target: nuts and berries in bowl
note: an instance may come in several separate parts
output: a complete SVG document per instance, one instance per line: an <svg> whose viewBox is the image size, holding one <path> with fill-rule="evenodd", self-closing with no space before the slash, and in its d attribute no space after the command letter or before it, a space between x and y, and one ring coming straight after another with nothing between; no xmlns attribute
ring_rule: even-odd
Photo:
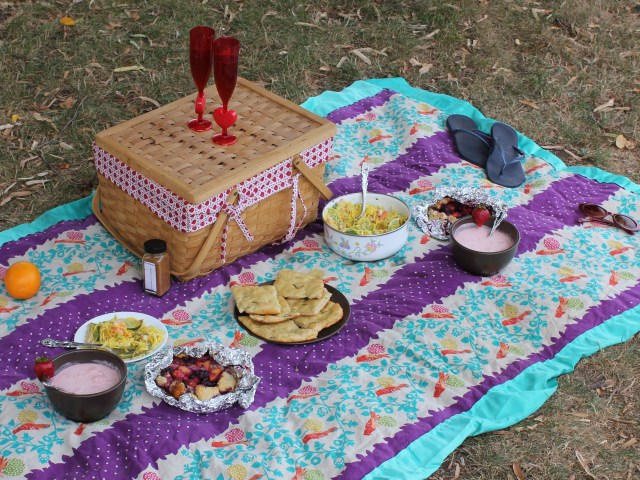
<svg viewBox="0 0 640 480"><path fill-rule="evenodd" d="M155 380L156 384L177 400L184 394L190 394L202 401L208 401L217 396L233 392L237 384L236 376L230 367L224 367L218 363L207 353L199 357L190 356L184 353L174 355L170 365L162 369Z"/></svg>
<svg viewBox="0 0 640 480"><path fill-rule="evenodd" d="M428 208L428 216L429 220L435 220L448 221L453 224L459 219L468 215L472 215L476 224L480 223L480 225L484 224L494 213L492 206L472 205L466 204L447 196L443 198Z"/></svg>

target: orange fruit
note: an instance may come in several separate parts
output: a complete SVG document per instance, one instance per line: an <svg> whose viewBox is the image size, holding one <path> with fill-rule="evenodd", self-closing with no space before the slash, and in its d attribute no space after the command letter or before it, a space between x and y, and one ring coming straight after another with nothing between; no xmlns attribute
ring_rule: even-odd
<svg viewBox="0 0 640 480"><path fill-rule="evenodd" d="M23 300L33 297L39 290L41 282L41 276L38 267L33 263L25 261L20 261L11 265L5 272L4 281L8 294L15 299Z"/></svg>

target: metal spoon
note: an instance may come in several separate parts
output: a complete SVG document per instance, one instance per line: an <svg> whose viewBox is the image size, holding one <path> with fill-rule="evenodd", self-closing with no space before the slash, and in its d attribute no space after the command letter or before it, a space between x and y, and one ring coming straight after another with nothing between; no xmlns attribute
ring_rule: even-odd
<svg viewBox="0 0 640 480"><path fill-rule="evenodd" d="M364 215L366 207L366 199L368 184L369 165L364 161L361 166L361 173L362 195L362 208L360 213L354 221L357 221Z"/></svg>
<svg viewBox="0 0 640 480"><path fill-rule="evenodd" d="M488 233L488 237L491 237L492 235L496 230L500 223L500 220L499 222L497 216L494 220L492 227L489 234Z"/></svg>
<svg viewBox="0 0 640 480"><path fill-rule="evenodd" d="M50 339L52 338L48 338L40 341L41 345L48 347L59 348L97 348L101 349L110 350L110 349L99 344L87 343L69 341Z"/></svg>

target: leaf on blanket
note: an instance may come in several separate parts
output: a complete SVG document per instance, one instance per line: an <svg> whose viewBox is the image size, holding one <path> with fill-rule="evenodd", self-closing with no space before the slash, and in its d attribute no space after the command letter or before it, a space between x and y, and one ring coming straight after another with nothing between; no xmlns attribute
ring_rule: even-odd
<svg viewBox="0 0 640 480"><path fill-rule="evenodd" d="M596 107L593 111L594 113L597 112L607 110L614 106L615 102L615 98L611 98L606 102Z"/></svg>

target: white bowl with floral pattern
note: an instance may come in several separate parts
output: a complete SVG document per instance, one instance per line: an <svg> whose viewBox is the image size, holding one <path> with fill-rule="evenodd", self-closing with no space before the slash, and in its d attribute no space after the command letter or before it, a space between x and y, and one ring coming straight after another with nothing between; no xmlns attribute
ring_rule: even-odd
<svg viewBox="0 0 640 480"><path fill-rule="evenodd" d="M405 244L408 238L408 226L411 214L410 209L406 203L398 198L391 195L368 192L366 199L367 205L372 205L384 210L397 212L407 217L406 221L401 225L393 230L384 233L371 235L361 235L343 232L328 225L324 214L338 202L344 201L362 205L362 193L352 193L335 198L326 204L322 213L325 241L332 250L343 257L357 261L376 261L390 257L399 251Z"/></svg>

